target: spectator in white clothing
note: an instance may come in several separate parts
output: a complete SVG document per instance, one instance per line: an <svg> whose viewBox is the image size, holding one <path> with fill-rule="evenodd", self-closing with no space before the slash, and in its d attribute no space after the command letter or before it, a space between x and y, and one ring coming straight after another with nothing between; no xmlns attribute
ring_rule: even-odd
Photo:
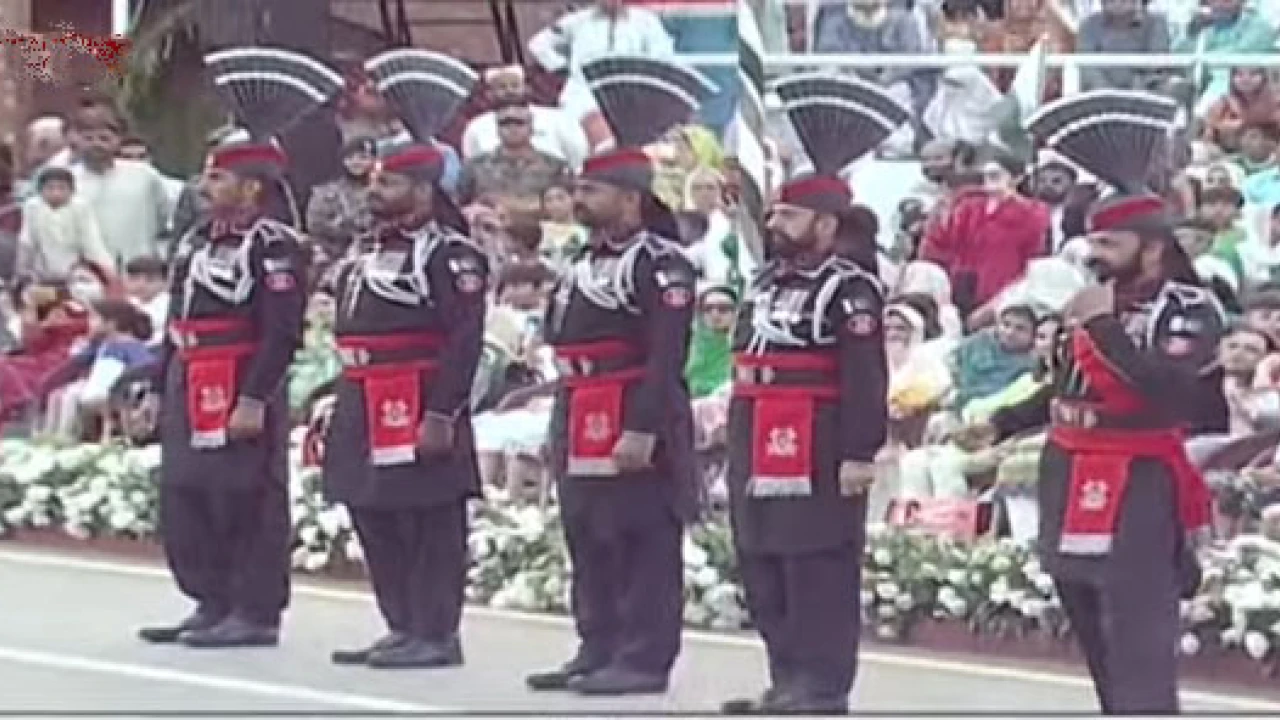
<svg viewBox="0 0 1280 720"><path fill-rule="evenodd" d="M135 135L129 135L121 143L117 156L120 159L141 162L154 166L150 147L145 140ZM169 194L171 204L176 204L185 186L183 181L165 174L161 172L161 177Z"/></svg>
<svg viewBox="0 0 1280 720"><path fill-rule="evenodd" d="M563 160L576 172L589 153L587 139L578 120L557 108L529 105L533 122L532 143L535 149ZM517 65L488 70L484 78L493 108L519 101L529 95L524 68ZM495 150L501 145L495 109L477 116L469 122L463 134L461 149L464 161Z"/></svg>
<svg viewBox="0 0 1280 720"><path fill-rule="evenodd" d="M79 156L70 168L75 176L77 195L93 209L107 249L118 260L125 263L135 257L155 254L170 217L174 203L162 175L148 163L118 159L124 124L109 100L90 99L83 102L73 117L73 148Z"/></svg>
<svg viewBox="0 0 1280 720"><path fill-rule="evenodd" d="M567 74L567 79L561 97L561 106L571 116L581 121L592 149L610 138L608 126L598 109L581 73L582 66L597 57L611 52L654 57L668 57L674 54L674 43L657 14L646 9L625 4L624 0L599 0L592 6L570 12L550 26L539 31L529 41L530 53L548 71Z"/></svg>
<svg viewBox="0 0 1280 720"><path fill-rule="evenodd" d="M97 221L91 208L75 194L75 182L72 173L64 168L50 167L42 171L37 181L37 194L26 201L23 207L23 221L18 240L18 273L45 281L65 280L75 266L83 262L91 263L109 274L114 273L114 259L105 247Z"/></svg>

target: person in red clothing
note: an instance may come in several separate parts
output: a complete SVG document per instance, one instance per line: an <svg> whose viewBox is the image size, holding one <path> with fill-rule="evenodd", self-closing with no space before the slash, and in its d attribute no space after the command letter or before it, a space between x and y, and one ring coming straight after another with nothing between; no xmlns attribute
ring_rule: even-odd
<svg viewBox="0 0 1280 720"><path fill-rule="evenodd" d="M945 214L926 228L920 259L936 263L947 270L952 282L955 302L962 315L976 325L988 313L985 307L1005 288L1021 277L1031 259L1045 254L1047 234L1051 223L1050 209L1042 202L1021 196L1016 189L1025 171L1021 161L1006 153L995 152L982 167L983 182L981 188L963 190L953 198Z"/></svg>

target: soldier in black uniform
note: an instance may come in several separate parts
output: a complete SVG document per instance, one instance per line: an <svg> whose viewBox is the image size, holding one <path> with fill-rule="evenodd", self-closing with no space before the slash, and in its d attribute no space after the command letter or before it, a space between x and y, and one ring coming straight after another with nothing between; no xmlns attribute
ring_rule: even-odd
<svg viewBox="0 0 1280 720"><path fill-rule="evenodd" d="M1038 548L1042 564L1054 579L1065 610L1081 644L1104 714L1178 713L1177 676L1180 596L1194 592L1199 581L1193 538L1208 527L1210 501L1206 486L1184 453L1184 431L1225 432L1227 417L1220 373L1212 368L1225 321L1214 297L1200 286L1191 263L1175 241L1174 222L1163 200L1143 190L1150 159L1166 141L1177 107L1162 98L1132 94L1085 94L1053 104L1032 120L1030 129L1054 149L1119 190L1093 207L1089 220L1091 259L1102 281L1081 291L1065 308L1066 323L1051 386L1026 402L997 414L990 426L967 429L971 444L994 441L1034 426L1051 425L1040 467L1039 498L1041 513Z"/></svg>
<svg viewBox="0 0 1280 720"><path fill-rule="evenodd" d="M164 379L159 433L163 456L159 511L164 550L179 588L198 604L194 614L174 626L143 628L140 637L149 642L180 642L191 647L226 647L277 644L280 617L288 602L291 529L287 463L289 416L284 384L285 373L301 340L306 281L303 255L296 230L269 217L285 203L283 180L287 158L269 138L340 90L339 83L312 83L302 68L309 60L282 52L269 79L222 67L214 82L234 101L239 122L249 130L250 139L213 149L200 184L211 215L184 238L171 283L170 331L158 372ZM262 83L288 88L307 87L308 93L293 96L289 105L276 104L279 94L262 91Z"/></svg>
<svg viewBox="0 0 1280 720"><path fill-rule="evenodd" d="M696 515L698 493L690 401L682 376L691 328L695 285L694 270L675 241L674 220L652 195L653 166L641 148L695 113L694 99L706 95L705 80L688 70L659 61L606 57L584 69L621 147L588 159L574 194L578 217L591 231L590 243L556 288L548 311L547 342L554 347L563 378L552 420L552 461L573 569L572 607L581 644L572 660L552 671L532 675L526 680L533 690L569 689L592 695L663 692L679 649L683 603L683 526Z"/></svg>
<svg viewBox="0 0 1280 720"><path fill-rule="evenodd" d="M854 211L850 189L839 171L888 137L910 114L880 90L855 78L798 76L782 80L777 90L814 166L813 172L782 185L765 221L773 257L749 288L734 335L734 389L728 417L729 458L727 473L735 545L751 616L765 643L771 684L759 699L728 701L722 709L728 714L845 713L855 676L860 627L860 588L868 489L873 479L872 460L887 436L887 371L881 320L883 299L872 252L854 245L871 241L861 233L865 208Z"/></svg>
<svg viewBox="0 0 1280 720"><path fill-rule="evenodd" d="M333 662L381 668L434 668L460 665L463 661L459 632L466 577L467 500L481 495L468 398L482 350L488 268L483 251L468 238L466 223L440 185L445 158L429 141L471 92L475 76L451 58L426 51L397 50L394 59L384 55L368 61L367 70L404 120L415 140L387 150L369 195L378 228L338 273L336 336L343 367L324 451L324 487L328 498L349 508L388 633L366 649L334 651Z"/></svg>

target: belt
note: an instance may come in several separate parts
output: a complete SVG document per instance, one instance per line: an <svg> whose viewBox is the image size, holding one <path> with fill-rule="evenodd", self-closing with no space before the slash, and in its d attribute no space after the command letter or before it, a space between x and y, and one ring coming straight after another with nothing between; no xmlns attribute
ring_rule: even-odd
<svg viewBox="0 0 1280 720"><path fill-rule="evenodd" d="M559 345L555 346L555 364L558 372L567 379L578 378L582 379L597 378L604 379L608 376L625 376L618 379L629 379L644 367L645 354L633 345L624 341L607 340L603 341Z"/></svg>
<svg viewBox="0 0 1280 720"><path fill-rule="evenodd" d="M1085 430L1113 430L1119 432L1137 432L1151 430L1149 425L1150 419L1144 415L1129 415L1106 412L1100 405L1094 403L1067 401L1055 399L1050 402L1049 411L1050 424L1054 427Z"/></svg>
<svg viewBox="0 0 1280 720"><path fill-rule="evenodd" d="M837 375L838 363L833 353L823 352L779 352L760 354L734 353L734 395L745 397L788 396L805 396L829 399L838 398L840 389Z"/></svg>
<svg viewBox="0 0 1280 720"><path fill-rule="evenodd" d="M245 320L209 318L211 319L198 319L176 320L169 323L169 337L175 348L181 352L224 347L235 347L256 346L257 341L252 324Z"/></svg>
<svg viewBox="0 0 1280 720"><path fill-rule="evenodd" d="M339 358L345 368L362 368L386 365L434 365L437 361L436 353L443 344L443 336L431 333L415 333L361 336L349 335L340 336L336 339Z"/></svg>

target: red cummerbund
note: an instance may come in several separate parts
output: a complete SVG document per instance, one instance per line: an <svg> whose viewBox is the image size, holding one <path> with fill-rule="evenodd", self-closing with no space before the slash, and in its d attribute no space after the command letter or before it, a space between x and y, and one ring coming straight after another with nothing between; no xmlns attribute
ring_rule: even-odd
<svg viewBox="0 0 1280 720"><path fill-rule="evenodd" d="M618 472L613 456L614 448L622 434L624 393L628 385L644 377L644 352L628 342L608 340L595 342L559 345L554 348L557 364L563 384L569 390L567 474L571 476L616 476Z"/></svg>
<svg viewBox="0 0 1280 720"><path fill-rule="evenodd" d="M343 335L337 338L338 351L343 363L343 378L362 384L370 449L370 461L377 467L408 464L416 460L418 426L423 412L423 382L439 369L438 353L445 340L439 334L415 333L362 336Z"/></svg>
<svg viewBox="0 0 1280 720"><path fill-rule="evenodd" d="M838 364L835 352L781 352L765 354L735 353L733 396L753 400L751 470L748 493L760 497L806 496L811 494L814 465L813 429L816 404L821 401L833 401L839 399Z"/></svg>
<svg viewBox="0 0 1280 720"><path fill-rule="evenodd" d="M227 427L238 391L237 365L240 359L254 354L258 347L253 325L242 319L203 318L172 321L169 326L170 339L185 365L187 391L186 404L191 434L191 447L211 450L224 447L228 440Z"/></svg>
<svg viewBox="0 0 1280 720"><path fill-rule="evenodd" d="M1059 551L1071 555L1106 555L1111 549L1115 530L1131 473L1131 462L1143 458L1158 460L1167 467L1175 484L1175 494L1179 519L1187 532L1201 531L1210 523L1211 496L1201 474L1188 458L1183 433L1173 429L1149 430L1099 430L1054 424L1050 429L1049 441L1071 454L1071 470Z"/></svg>

